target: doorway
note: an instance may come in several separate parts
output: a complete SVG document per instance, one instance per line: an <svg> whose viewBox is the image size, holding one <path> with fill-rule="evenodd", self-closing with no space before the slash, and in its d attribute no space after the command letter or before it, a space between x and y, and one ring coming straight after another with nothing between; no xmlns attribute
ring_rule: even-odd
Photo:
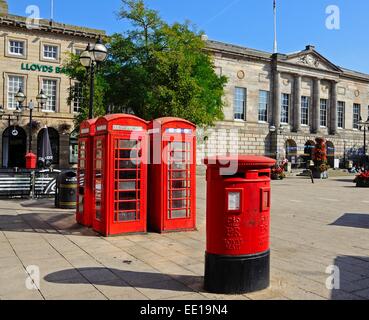
<svg viewBox="0 0 369 320"><path fill-rule="evenodd" d="M3 133L2 138L3 153L2 158L3 168L14 168L16 167L21 168L25 168L26 162L25 157L27 150L27 136L25 130L18 126L11 126L6 129Z"/></svg>

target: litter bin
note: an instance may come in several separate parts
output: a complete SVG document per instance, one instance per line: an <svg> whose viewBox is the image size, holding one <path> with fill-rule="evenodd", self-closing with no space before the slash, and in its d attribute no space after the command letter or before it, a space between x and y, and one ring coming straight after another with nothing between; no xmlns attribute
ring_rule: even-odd
<svg viewBox="0 0 369 320"><path fill-rule="evenodd" d="M60 173L57 179L55 198L55 207L62 209L76 209L77 199L77 175L75 171L65 171Z"/></svg>
<svg viewBox="0 0 369 320"><path fill-rule="evenodd" d="M214 157L206 158L204 162L207 166L207 184L206 239L205 282L205 290L212 293L229 294L240 294L262 290L268 288L270 281L270 224L271 190L270 186L271 174L271 167L275 165L276 161L270 158L251 156L240 156L236 157Z"/></svg>

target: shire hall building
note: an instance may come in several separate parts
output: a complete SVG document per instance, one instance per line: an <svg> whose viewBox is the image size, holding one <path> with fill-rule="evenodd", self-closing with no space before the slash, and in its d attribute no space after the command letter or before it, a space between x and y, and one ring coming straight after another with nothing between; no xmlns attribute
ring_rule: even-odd
<svg viewBox="0 0 369 320"><path fill-rule="evenodd" d="M228 78L224 100L224 121L217 123L216 129L225 131L225 139L216 139L217 135L208 135L200 147L203 154L235 152L236 148L240 154L256 154L274 157L287 157L293 165L303 167L311 157L316 137L324 137L327 141L327 148L330 165L334 166L335 159L343 165L344 161L356 156L360 156L363 150L364 137L359 124L360 118L366 120L369 115L369 75L339 67L320 54L313 45L308 45L304 50L289 54L274 54L229 44L207 40L207 49L213 57L217 73Z"/></svg>

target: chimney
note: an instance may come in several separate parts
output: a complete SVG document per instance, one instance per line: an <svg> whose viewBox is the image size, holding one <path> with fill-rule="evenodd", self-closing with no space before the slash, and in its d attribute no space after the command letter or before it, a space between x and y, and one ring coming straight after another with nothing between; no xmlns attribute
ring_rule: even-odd
<svg viewBox="0 0 369 320"><path fill-rule="evenodd" d="M0 15L4 15L2 16L8 15L8 5L7 0L0 0Z"/></svg>
<svg viewBox="0 0 369 320"><path fill-rule="evenodd" d="M307 45L306 48L307 51L315 50L315 46L313 45Z"/></svg>

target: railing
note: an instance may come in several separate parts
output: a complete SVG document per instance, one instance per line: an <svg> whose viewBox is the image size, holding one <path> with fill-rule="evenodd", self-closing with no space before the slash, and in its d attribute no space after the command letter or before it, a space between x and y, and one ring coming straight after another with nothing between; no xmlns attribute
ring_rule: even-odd
<svg viewBox="0 0 369 320"><path fill-rule="evenodd" d="M60 172L59 170L50 171L50 170L25 171L19 172L14 172L3 170L0 173L0 198L18 198L33 197L37 198L54 197L56 188L56 181L57 177Z"/></svg>

